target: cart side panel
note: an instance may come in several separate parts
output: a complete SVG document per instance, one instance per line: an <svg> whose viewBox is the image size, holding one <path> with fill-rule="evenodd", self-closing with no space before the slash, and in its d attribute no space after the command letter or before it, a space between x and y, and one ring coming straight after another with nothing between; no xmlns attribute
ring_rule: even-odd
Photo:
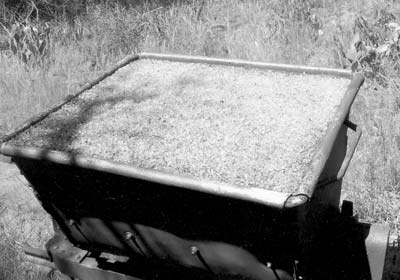
<svg viewBox="0 0 400 280"><path fill-rule="evenodd" d="M44 208L57 220L63 231L74 244L92 251L117 253L125 255L133 254L142 254L138 248L134 249L126 245L125 232L137 233L147 243L152 242L151 254L168 258L165 254L177 254L189 246L190 240L225 243L245 249L260 260L275 260L279 262L294 258L297 249L298 229L298 209L278 210L244 200L234 199L180 188L176 188L118 175L70 166L60 165L46 161L21 158L13 158L33 187ZM167 247L174 251L165 253Z"/></svg>

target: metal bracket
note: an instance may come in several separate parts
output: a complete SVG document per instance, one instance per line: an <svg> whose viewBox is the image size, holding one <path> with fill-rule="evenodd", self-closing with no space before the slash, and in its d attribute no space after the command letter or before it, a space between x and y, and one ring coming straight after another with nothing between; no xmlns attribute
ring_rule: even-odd
<svg viewBox="0 0 400 280"><path fill-rule="evenodd" d="M105 270L98 267L98 264L95 258L90 257L88 251L82 250L74 246L66 239L62 236L56 234L46 245L49 251L49 253L57 269L65 275L83 280L107 280L111 279L116 280L141 280L138 278L126 275L110 270Z"/></svg>
<svg viewBox="0 0 400 280"><path fill-rule="evenodd" d="M362 131L357 125L353 123L349 120L345 120L344 124L355 133L353 142L351 144L347 150L346 155L344 159L341 167L336 175L330 178L328 178L320 182L318 182L318 186L321 187L325 186L333 182L335 182L341 180L344 176L347 170L354 155L356 149L358 145L360 139L362 135Z"/></svg>
<svg viewBox="0 0 400 280"><path fill-rule="evenodd" d="M347 119L344 123L346 126L355 132L354 140L350 147L349 148L345 158L341 167L337 175L337 180L339 180L343 178L348 168L352 158L358 145L360 139L362 135L362 133L361 129L357 127L357 125L348 120Z"/></svg>

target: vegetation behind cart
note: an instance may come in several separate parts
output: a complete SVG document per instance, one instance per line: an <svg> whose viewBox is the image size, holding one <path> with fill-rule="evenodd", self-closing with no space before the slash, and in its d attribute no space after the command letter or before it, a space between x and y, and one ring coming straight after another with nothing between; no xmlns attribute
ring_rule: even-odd
<svg viewBox="0 0 400 280"><path fill-rule="evenodd" d="M1 35L0 76L0 133L4 134L29 117L60 100L128 54L140 51L152 51L246 59L250 60L345 68L364 72L367 79L353 107L353 119L362 127L364 134L345 178L342 198L354 201L357 215L368 222L381 222L390 223L395 234L400 226L400 164L400 129L398 125L400 118L399 39L400 7L390 1L292 1L249 1L238 3L231 1L156 1L128 4L129 1L38 1L5 1L0 4ZM5 233L4 251L4 268L0 269L6 278L16 279L37 278L35 272L21 270L18 251L11 241L24 241L29 238L41 241L47 240L51 230L44 220L45 215L29 194L1 191L1 231ZM18 178L12 171L4 184L8 186L18 182Z"/></svg>

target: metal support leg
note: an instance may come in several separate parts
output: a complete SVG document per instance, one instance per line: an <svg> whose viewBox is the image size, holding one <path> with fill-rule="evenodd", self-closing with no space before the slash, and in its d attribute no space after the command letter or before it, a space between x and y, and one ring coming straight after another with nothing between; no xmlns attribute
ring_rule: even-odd
<svg viewBox="0 0 400 280"><path fill-rule="evenodd" d="M368 236L365 242L367 254L370 267L371 280L381 280L383 275L384 269L386 252L388 243L389 233L389 226L380 224L372 224L369 230Z"/></svg>

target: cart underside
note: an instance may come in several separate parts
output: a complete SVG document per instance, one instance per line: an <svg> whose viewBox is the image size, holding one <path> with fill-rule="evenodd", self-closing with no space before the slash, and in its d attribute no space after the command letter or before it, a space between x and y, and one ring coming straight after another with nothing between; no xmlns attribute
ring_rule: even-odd
<svg viewBox="0 0 400 280"><path fill-rule="evenodd" d="M389 229L385 226L359 223L353 215L351 202L345 202L340 212L337 207L314 200L296 207L283 209L274 209L254 202L181 189L117 175L71 166L64 166L45 161L40 161L14 157L15 162L32 185L43 206L55 220L57 234L47 243L47 251L36 255L53 263L62 273L80 279L188 279L381 279L383 270Z"/></svg>

